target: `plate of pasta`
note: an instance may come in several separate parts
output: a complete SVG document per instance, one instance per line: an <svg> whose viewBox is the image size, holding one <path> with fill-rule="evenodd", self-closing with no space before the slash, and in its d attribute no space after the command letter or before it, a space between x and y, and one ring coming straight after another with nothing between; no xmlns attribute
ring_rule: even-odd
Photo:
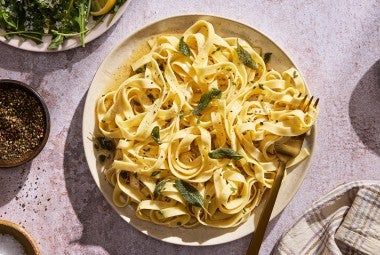
<svg viewBox="0 0 380 255"><path fill-rule="evenodd" d="M123 219L143 233L166 242L187 245L213 245L227 242L240 238L253 232L265 200L266 190L270 189L279 164L273 152L273 144L280 139L307 133L301 154L287 165L287 173L280 190L271 218L279 214L290 201L303 181L310 163L315 137L314 126L318 110L312 106L305 113L298 108L304 96L310 92L300 72L284 51L265 35L253 28L238 22L220 17L199 15L188 15L167 18L144 27L124 40L111 51L97 71L88 92L84 109L82 133L86 158L93 178L106 199Z"/></svg>

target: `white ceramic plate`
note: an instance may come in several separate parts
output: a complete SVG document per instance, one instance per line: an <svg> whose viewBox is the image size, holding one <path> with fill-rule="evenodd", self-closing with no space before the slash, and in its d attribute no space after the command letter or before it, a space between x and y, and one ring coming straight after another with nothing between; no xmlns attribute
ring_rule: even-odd
<svg viewBox="0 0 380 255"><path fill-rule="evenodd" d="M199 19L204 19L212 23L217 33L224 36L238 36L247 40L253 45L262 47L265 52L272 52L271 66L279 71L283 71L295 65L285 53L274 42L257 30L235 21L219 17L196 15L187 15L168 18L154 23L143 28L122 41L105 59L96 73L88 92L84 109L83 120L83 139L86 158L93 178L106 199L124 220L145 234L164 241L177 244L197 246L218 244L228 242L245 236L253 232L258 219L253 214L247 222L235 228L223 229L202 226L194 229L172 228L156 225L150 222L142 221L135 216L135 212L131 207L119 208L112 204L112 194L113 188L106 182L105 178L97 164L93 144L89 138L95 129L95 111L96 101L112 82L119 67L123 65L135 49L153 35L166 32L181 33ZM290 201L303 181L310 163L310 157L289 172L282 185L271 218L277 216ZM315 137L315 133L313 129L311 135L307 137L304 144L312 154ZM262 208L258 207L258 214Z"/></svg>
<svg viewBox="0 0 380 255"><path fill-rule="evenodd" d="M53 50L49 50L48 47L51 41L51 36L44 36L42 39L44 43L38 44L31 40L24 40L16 36L10 40L6 40L4 37L0 36L0 41L14 47L29 51L38 52L53 52L62 51L82 46L78 38L69 38L65 40L63 44L58 47L58 48ZM122 15L125 11L128 5L131 0L129 0L122 5L114 16L110 15L105 15L103 22L100 23L86 35L85 40L85 44L86 44L95 39L104 33L121 18ZM91 20L89 22L89 26L95 22ZM5 32L1 29L0 29L0 35Z"/></svg>

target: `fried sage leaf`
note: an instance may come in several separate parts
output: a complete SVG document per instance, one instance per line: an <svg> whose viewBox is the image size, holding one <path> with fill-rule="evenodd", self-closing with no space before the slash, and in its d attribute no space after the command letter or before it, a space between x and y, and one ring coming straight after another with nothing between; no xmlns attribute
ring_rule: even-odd
<svg viewBox="0 0 380 255"><path fill-rule="evenodd" d="M237 53L240 61L245 65L250 68L254 69L258 69L258 65L257 64L253 59L250 53L243 48L239 43L237 39Z"/></svg>
<svg viewBox="0 0 380 255"><path fill-rule="evenodd" d="M197 189L188 183L180 179L176 179L175 183L175 187L177 188L181 195L190 205L198 207L204 207L204 200L203 198Z"/></svg>
<svg viewBox="0 0 380 255"><path fill-rule="evenodd" d="M212 99L221 98L221 93L222 93L219 89L213 88L212 91L206 93L202 95L198 104L191 112L194 115L199 115L208 105L212 100Z"/></svg>
<svg viewBox="0 0 380 255"><path fill-rule="evenodd" d="M158 144L160 144L158 145L162 144L161 140L160 139L160 133L159 133L160 131L159 126L155 126L152 130L151 132L151 136L154 141Z"/></svg>
<svg viewBox="0 0 380 255"><path fill-rule="evenodd" d="M161 181L155 186L154 193L153 191L154 198L157 198L159 196L165 185L168 181L168 179L165 179Z"/></svg>
<svg viewBox="0 0 380 255"><path fill-rule="evenodd" d="M97 140L101 148L109 151L114 151L116 146L115 146L114 142L110 139L106 137L96 137Z"/></svg>
<svg viewBox="0 0 380 255"><path fill-rule="evenodd" d="M184 42L184 38L183 35L180 39L179 44L179 51L184 55L188 57L189 57L191 52L190 53L190 49L189 46Z"/></svg>
<svg viewBox="0 0 380 255"><path fill-rule="evenodd" d="M244 157L234 150L229 148L219 148L215 150L212 150L214 151L208 153L209 157L215 159L220 159L225 158L237 160L238 160Z"/></svg>
<svg viewBox="0 0 380 255"><path fill-rule="evenodd" d="M267 64L270 60L272 53L270 52L266 53L265 52L263 59L265 64Z"/></svg>

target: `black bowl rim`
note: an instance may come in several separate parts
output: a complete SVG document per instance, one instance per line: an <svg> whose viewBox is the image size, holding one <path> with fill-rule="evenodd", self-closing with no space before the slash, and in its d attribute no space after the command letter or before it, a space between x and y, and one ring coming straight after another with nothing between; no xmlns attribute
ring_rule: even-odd
<svg viewBox="0 0 380 255"><path fill-rule="evenodd" d="M22 89L28 92L36 98L42 107L43 109L46 125L45 131L44 133L44 137L40 144L35 148L28 158L25 159L21 161L10 162L2 163L0 160L0 168L9 168L19 166L24 164L30 161L36 157L42 150L45 146L48 140L50 132L50 116L48 108L42 96L33 88L29 85L21 81L10 79L0 79L0 87L4 86L6 84L13 87Z"/></svg>

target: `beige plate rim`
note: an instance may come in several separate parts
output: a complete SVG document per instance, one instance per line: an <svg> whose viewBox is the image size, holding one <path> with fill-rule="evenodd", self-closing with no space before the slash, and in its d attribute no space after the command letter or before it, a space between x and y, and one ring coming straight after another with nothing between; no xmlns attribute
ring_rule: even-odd
<svg viewBox="0 0 380 255"><path fill-rule="evenodd" d="M240 238L252 233L257 223L258 218L252 215L247 222L235 228L223 229L202 226L194 229L172 228L156 225L150 222L142 221L136 217L131 207L119 208L112 204L112 189L101 174L101 170L96 161L93 145L90 138L94 131L95 123L95 101L101 94L112 80L112 75L131 53L143 41L156 34L171 31L176 32L183 31L194 22L200 19L207 20L213 24L217 33L225 35L242 37L254 45L263 47L264 52L269 51L273 52L271 61L276 69L282 71L293 66L299 70L283 50L260 31L242 23L222 17L206 15L179 15L154 22L142 28L120 42L103 61L95 75L87 94L83 116L82 135L86 159L93 178L103 195L117 213L131 225L143 233L162 241L181 245L198 246L214 245L229 242ZM271 218L275 217L281 212L294 196L306 175L311 162L311 156L290 171L290 172L283 182ZM310 135L306 138L304 144L309 150L312 156L317 133L313 127ZM262 209L262 205L257 210L258 214Z"/></svg>

